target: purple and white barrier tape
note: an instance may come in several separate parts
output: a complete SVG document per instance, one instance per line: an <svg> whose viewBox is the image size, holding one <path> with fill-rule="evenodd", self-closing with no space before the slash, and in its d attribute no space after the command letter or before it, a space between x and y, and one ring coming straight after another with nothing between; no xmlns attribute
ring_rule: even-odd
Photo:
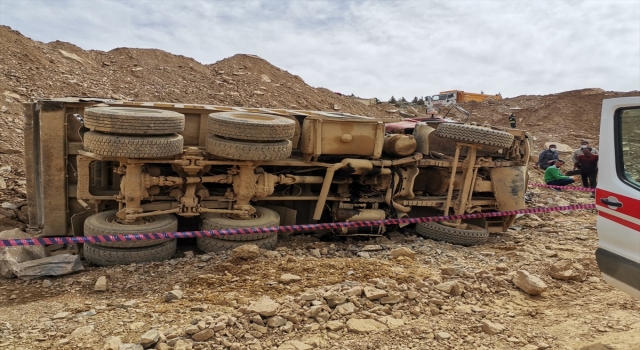
<svg viewBox="0 0 640 350"><path fill-rule="evenodd" d="M203 237L218 237L228 235L248 234L278 232L299 232L343 228L406 224L412 224L424 222L432 222L474 218L497 217L520 214L543 213L558 211L575 210L596 209L596 204L580 204L575 205L541 208L535 208L497 212L475 213L471 214L427 217L361 221L353 222L326 223L254 228L245 228L203 231L168 232L93 236L71 236L0 240L0 247L9 247L39 245L91 243L114 242L148 240Z"/></svg>

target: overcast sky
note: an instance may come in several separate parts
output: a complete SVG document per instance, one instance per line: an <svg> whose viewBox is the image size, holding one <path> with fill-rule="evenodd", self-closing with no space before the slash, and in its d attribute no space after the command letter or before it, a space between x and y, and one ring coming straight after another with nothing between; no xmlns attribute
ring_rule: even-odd
<svg viewBox="0 0 640 350"><path fill-rule="evenodd" d="M0 24L7 25L33 39L44 42L59 40L72 43L86 49L109 50L118 47L156 48L193 58L205 64L213 63L238 53L256 54L276 66L302 77L307 84L343 93L386 100L392 95L409 99L451 89L502 94L504 98L527 94L546 94L591 87L617 91L640 90L640 0L517 0L364 1L330 0L175 0L0 0Z"/></svg>

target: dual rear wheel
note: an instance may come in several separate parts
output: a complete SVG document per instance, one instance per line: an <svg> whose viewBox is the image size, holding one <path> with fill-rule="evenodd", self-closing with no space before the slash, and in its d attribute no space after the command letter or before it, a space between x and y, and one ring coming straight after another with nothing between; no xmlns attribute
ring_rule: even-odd
<svg viewBox="0 0 640 350"><path fill-rule="evenodd" d="M131 241L114 239L113 241L102 240L84 244L83 251L85 258L93 264L103 266L161 261L172 258L176 251L177 245L176 239L135 240ZM116 210L97 213L85 219L84 228L85 236L93 236L153 233L175 232L178 228L178 221L176 216L169 214L145 217L131 224L124 223L116 217ZM256 206L256 213L253 218L246 220L237 219L223 214L211 213L204 214L201 218L200 230L247 229L258 227L265 227L280 226L280 217L276 212L270 209ZM277 243L277 232L265 233L241 233L234 235L225 235L213 237L197 237L197 245L200 250L209 253L216 253L230 250L242 245L254 244L263 249L274 249Z"/></svg>
<svg viewBox="0 0 640 350"><path fill-rule="evenodd" d="M132 158L152 158L174 156L182 153L184 144L183 136L177 133L184 131L185 121L184 115L176 112L156 109L123 107L97 107L86 109L84 117L84 126L91 130L84 134L83 143L85 150L99 155Z"/></svg>
<svg viewBox="0 0 640 350"><path fill-rule="evenodd" d="M291 139L296 135L296 121L285 117L273 115L238 112L224 112L209 114L208 125L209 135L206 142L206 151L215 156L236 160L258 160L265 161L286 159L291 155L293 147Z"/></svg>

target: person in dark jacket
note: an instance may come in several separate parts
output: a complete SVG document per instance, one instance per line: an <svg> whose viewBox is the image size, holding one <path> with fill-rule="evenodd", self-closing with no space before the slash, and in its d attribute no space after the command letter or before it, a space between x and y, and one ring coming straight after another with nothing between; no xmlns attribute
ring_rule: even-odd
<svg viewBox="0 0 640 350"><path fill-rule="evenodd" d="M516 118L514 114L512 112L509 117L509 121L511 129L512 128L516 128Z"/></svg>
<svg viewBox="0 0 640 350"><path fill-rule="evenodd" d="M589 141L584 139L582 140L581 141L581 145L579 149L575 150L572 156L572 160L574 164L574 170L579 168L579 164L578 159L579 156L584 154L583 150L587 148L590 148L591 153L594 155L598 155L598 151L596 148L589 146Z"/></svg>
<svg viewBox="0 0 640 350"><path fill-rule="evenodd" d="M537 164L541 169L545 170L552 165L555 161L559 159L559 155L557 151L556 145L552 144L551 144L547 150L543 150L539 155L538 161Z"/></svg>
<svg viewBox="0 0 640 350"><path fill-rule="evenodd" d="M592 188L596 188L597 184L598 163L599 157L598 155L592 153L592 148L589 147L582 149L583 154L577 157L578 163L577 163L583 183L583 187Z"/></svg>

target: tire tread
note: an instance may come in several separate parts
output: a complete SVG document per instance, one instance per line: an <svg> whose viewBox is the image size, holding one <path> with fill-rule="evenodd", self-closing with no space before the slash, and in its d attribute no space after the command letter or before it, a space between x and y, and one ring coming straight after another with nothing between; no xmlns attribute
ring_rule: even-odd
<svg viewBox="0 0 640 350"><path fill-rule="evenodd" d="M436 132L437 136L464 142L474 143L505 148L509 147L513 144L514 137L511 133L506 132L473 125L446 123L441 123L438 127Z"/></svg>
<svg viewBox="0 0 640 350"><path fill-rule="evenodd" d="M489 232L486 230L476 226L470 225L481 230L467 230L455 228L432 222L427 222L425 223L420 223L416 224L416 231L420 236L431 239L448 242L452 244L468 246L473 245L477 245L486 243L489 237Z"/></svg>
<svg viewBox="0 0 640 350"><path fill-rule="evenodd" d="M235 118L234 116L249 114L245 112L223 112L221 113L213 113L209 115L208 124L208 130L210 134L233 139L252 141L276 141L287 140L293 138L296 130L296 122L290 119L279 116L264 114L251 114L253 115L266 117L273 120L256 120Z"/></svg>
<svg viewBox="0 0 640 350"><path fill-rule="evenodd" d="M173 239L166 242L156 245L146 247L134 248L115 248L107 247L91 244L84 244L83 251L85 259L91 263L101 266L126 265L134 263L157 262L171 259L175 253L177 248L177 240Z"/></svg>
<svg viewBox="0 0 640 350"><path fill-rule="evenodd" d="M206 142L206 151L211 154L217 156L235 160L279 160L288 158L292 152L292 142L288 140L273 142L267 142L261 143L230 140L214 135L208 135Z"/></svg>
<svg viewBox="0 0 640 350"><path fill-rule="evenodd" d="M184 145L184 140L181 135L155 136L134 136L114 135L106 134L94 131L89 131L84 134L84 138L83 142L85 150L101 155L108 156L135 158L150 158L172 156L182 153Z"/></svg>
<svg viewBox="0 0 640 350"><path fill-rule="evenodd" d="M124 107L99 107L87 109L84 116L84 125L91 130L110 133L125 134L160 135L179 133L184 130L185 122L185 118L183 114L171 111L156 109Z"/></svg>

